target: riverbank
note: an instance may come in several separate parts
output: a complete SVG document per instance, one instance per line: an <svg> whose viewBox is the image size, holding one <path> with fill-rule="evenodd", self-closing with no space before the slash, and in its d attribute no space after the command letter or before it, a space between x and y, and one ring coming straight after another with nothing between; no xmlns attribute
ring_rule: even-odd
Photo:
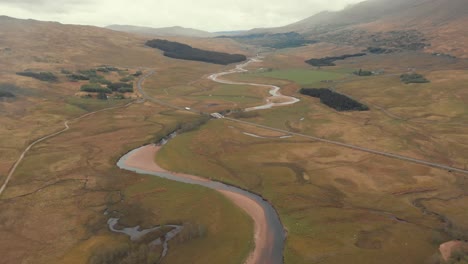
<svg viewBox="0 0 468 264"><path fill-rule="evenodd" d="M252 58L247 61L247 62L237 65L236 68L225 72L217 73L211 75L207 78L215 82L223 84L240 85L247 85L252 86L265 87L270 88L269 93L271 96L266 99L266 104L254 107L246 108L245 111L249 111L269 109L273 107L289 105L294 104L300 101L298 98L293 97L284 95L280 93L281 88L277 86L265 84L261 84L241 82L237 82L231 81L224 79L218 77L236 73L248 72L248 70L244 68L253 62L261 62L260 57Z"/></svg>
<svg viewBox="0 0 468 264"><path fill-rule="evenodd" d="M148 145L130 152L121 159L117 165L121 168L131 170L140 173L149 174L169 179L187 183L201 185L218 191L224 195L239 207L243 209L254 221L254 239L255 247L244 264L255 264L266 263L270 264L283 263L282 254L284 239L284 233L283 228L276 213L269 203L257 196L246 191L221 183L208 180L197 176L180 173L175 173L165 170L155 163L154 158L162 146Z"/></svg>

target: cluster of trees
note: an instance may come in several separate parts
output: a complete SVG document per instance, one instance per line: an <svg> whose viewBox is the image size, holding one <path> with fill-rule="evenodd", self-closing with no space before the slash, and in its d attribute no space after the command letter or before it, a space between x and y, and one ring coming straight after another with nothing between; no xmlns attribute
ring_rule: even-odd
<svg viewBox="0 0 468 264"><path fill-rule="evenodd" d="M358 70L360 71L355 71L354 74L358 76L369 76L373 75L372 71L368 71L360 69Z"/></svg>
<svg viewBox="0 0 468 264"><path fill-rule="evenodd" d="M67 77L70 81L75 82L81 81L83 80L87 80L91 79L87 76L80 74L70 74L68 75L67 76Z"/></svg>
<svg viewBox="0 0 468 264"><path fill-rule="evenodd" d="M134 91L133 87L133 83L129 83L120 82L116 83L112 83L107 85L107 87L113 91L116 91L121 93L132 92Z"/></svg>
<svg viewBox="0 0 468 264"><path fill-rule="evenodd" d="M112 66L101 66L103 67L99 67L95 70L101 72L106 73L114 71L121 71L117 68Z"/></svg>
<svg viewBox="0 0 468 264"><path fill-rule="evenodd" d="M295 32L290 32L288 33L266 34L267 33L256 34L252 34L240 36L221 36L218 38L230 38L242 43L251 45L255 45L279 49L285 48L296 47L304 46L304 45L316 43L318 41L308 40L301 35Z"/></svg>
<svg viewBox="0 0 468 264"><path fill-rule="evenodd" d="M95 83L91 83L89 84L85 84L81 86L80 90L85 92L102 93L108 94L112 93L112 90L108 88L104 87L103 87L99 84Z"/></svg>
<svg viewBox="0 0 468 264"><path fill-rule="evenodd" d="M97 83L105 85L110 85L111 83L112 82L108 80L104 77L100 75L96 75L95 77L91 77L89 81L91 82L89 83Z"/></svg>
<svg viewBox="0 0 468 264"><path fill-rule="evenodd" d="M166 126L164 129L155 134L154 141L156 144L160 144L161 142L171 138L170 136L175 133L181 133L193 131L197 129L201 126L207 123L211 118L209 115L203 114L197 118L189 121L181 122Z"/></svg>
<svg viewBox="0 0 468 264"><path fill-rule="evenodd" d="M318 98L320 98L320 102L338 111L367 111L370 109L365 105L360 103L344 95L335 92L329 89L323 88L302 88L299 93L306 95Z"/></svg>
<svg viewBox="0 0 468 264"><path fill-rule="evenodd" d="M58 79L53 73L49 72L36 72L28 71L24 71L22 72L18 72L15 74L22 76L30 77L43 81L51 82L55 82L59 80Z"/></svg>
<svg viewBox="0 0 468 264"><path fill-rule="evenodd" d="M89 69L85 70L80 70L79 73L88 77L89 78L97 76L97 71L94 69Z"/></svg>
<svg viewBox="0 0 468 264"><path fill-rule="evenodd" d="M413 73L411 74L402 74L400 77L401 81L405 83L405 84L414 83L429 83L430 81L420 74Z"/></svg>
<svg viewBox="0 0 468 264"><path fill-rule="evenodd" d="M100 93L104 93L109 94L113 92L125 93L134 91L133 86L133 84L123 83L111 83L106 87L102 87L100 84L96 83L88 83L90 84L85 84L81 86L80 90L83 91L87 92Z"/></svg>
<svg viewBox="0 0 468 264"><path fill-rule="evenodd" d="M142 71L138 71L132 75L135 77L138 77L142 75L144 73Z"/></svg>
<svg viewBox="0 0 468 264"><path fill-rule="evenodd" d="M322 66L334 66L337 64L333 63L338 60L343 60L347 58L354 57L358 57L368 55L365 53L359 53L355 54L347 54L339 56L332 57L328 57L317 59L314 58L306 61L305 62L313 66L321 67Z"/></svg>
<svg viewBox="0 0 468 264"><path fill-rule="evenodd" d="M226 53L209 51L195 48L185 44L158 39L157 39L147 41L145 45L150 47L159 49L163 51L165 56L177 59L199 61L218 64L226 65L232 63L240 62L246 60L246 56L239 54L230 54Z"/></svg>
<svg viewBox="0 0 468 264"><path fill-rule="evenodd" d="M124 77L119 80L122 82L127 82L135 80L134 79L134 77L130 75L131 76Z"/></svg>

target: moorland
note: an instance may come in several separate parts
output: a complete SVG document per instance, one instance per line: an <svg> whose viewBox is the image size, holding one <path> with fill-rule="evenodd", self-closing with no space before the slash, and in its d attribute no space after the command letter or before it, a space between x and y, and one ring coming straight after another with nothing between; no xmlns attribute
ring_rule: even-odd
<svg viewBox="0 0 468 264"><path fill-rule="evenodd" d="M175 131L181 131L149 159L167 171L192 175L233 185L261 196L275 208L287 234L282 254L286 263L467 263L466 250L461 246L468 238L467 194L468 112L468 62L463 44L464 34L457 35L445 27L463 30L459 25L464 18L452 15L449 21L438 0L418 7L425 10L436 10L432 26L420 25L418 32L395 30L405 12L390 12L399 7L418 13L398 1L380 21L343 21L362 9L348 9L337 19L335 14L322 14L283 29L272 29L255 37L255 41L284 30L297 32L310 43L267 49L258 43L238 41L234 38L210 38L166 37L167 43L181 43L194 49L255 58L243 71L234 71L236 64L227 65L179 59L147 46L148 37L94 27L0 17L0 124L0 179L3 185L0 195L0 233L1 263L244 263L255 246L255 221L228 197L215 190L119 169L115 164L123 155L140 146L158 142ZM319 102L323 99L301 94L302 88L321 88L366 106L368 111L340 111ZM293 104L248 112L242 110L265 104L271 87L248 85L252 83L279 86L283 95L301 99ZM140 239L131 240L130 236L110 230L108 220L119 218L116 228L161 228ZM164 246L149 243L170 233L176 226L184 229L168 242L169 250L164 255ZM341 22L332 29L314 26L326 16ZM228 71L232 74L221 77L238 84L218 83L207 77ZM364 149L399 155L408 159L382 155ZM208 118L208 113L223 113L226 118ZM320 65L305 63L312 58L320 58ZM363 70L373 73L364 77L355 73ZM448 9L463 1L451 1ZM377 27L382 33L371 36ZM365 56L346 56L365 52Z"/></svg>

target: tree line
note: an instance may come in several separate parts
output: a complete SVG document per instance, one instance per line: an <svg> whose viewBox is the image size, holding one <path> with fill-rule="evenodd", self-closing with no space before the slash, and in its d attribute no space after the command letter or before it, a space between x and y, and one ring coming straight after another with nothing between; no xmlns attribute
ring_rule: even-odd
<svg viewBox="0 0 468 264"><path fill-rule="evenodd" d="M39 72L25 71L21 71L23 72L18 72L15 74L22 76L30 77L43 81L52 82L56 82L58 79L53 73L49 72Z"/></svg>
<svg viewBox="0 0 468 264"><path fill-rule="evenodd" d="M329 89L323 88L302 88L300 91L301 94L306 95L317 98L320 98L320 102L338 111L368 111L369 109L367 106L358 102L353 99L346 96L342 94L337 93Z"/></svg>
<svg viewBox="0 0 468 264"><path fill-rule="evenodd" d="M320 59L314 58L310 59L306 61L305 62L313 66L321 67L322 66L336 66L336 64L334 62L338 60L344 60L347 58L354 57L358 57L368 55L365 53L357 53L355 54L347 54L339 56L330 57L318 58Z"/></svg>
<svg viewBox="0 0 468 264"><path fill-rule="evenodd" d="M206 62L210 63L226 65L229 64L244 61L247 59L245 55L237 54L231 54L219 52L209 51L191 47L191 46L181 43L158 39L157 39L147 41L145 45L150 47L159 49L163 51L165 56L177 59L189 60Z"/></svg>

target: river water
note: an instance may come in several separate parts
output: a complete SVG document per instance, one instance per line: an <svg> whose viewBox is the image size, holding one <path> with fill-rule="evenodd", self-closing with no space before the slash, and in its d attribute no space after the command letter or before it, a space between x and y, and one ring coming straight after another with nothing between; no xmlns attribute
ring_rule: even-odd
<svg viewBox="0 0 468 264"><path fill-rule="evenodd" d="M286 235L284 229L277 213L270 203L265 200L261 197L257 195L242 189L219 182L213 181L199 180L195 178L188 178L165 172L155 172L127 166L126 161L129 157L140 150L140 148L133 150L122 157L121 157L117 164L119 168L142 174L152 175L158 177L183 183L197 185L220 191L228 191L236 193L254 201L262 207L267 220L267 227L270 238L270 243L264 248L262 250L259 264L279 264L283 263L283 253L284 243Z"/></svg>

